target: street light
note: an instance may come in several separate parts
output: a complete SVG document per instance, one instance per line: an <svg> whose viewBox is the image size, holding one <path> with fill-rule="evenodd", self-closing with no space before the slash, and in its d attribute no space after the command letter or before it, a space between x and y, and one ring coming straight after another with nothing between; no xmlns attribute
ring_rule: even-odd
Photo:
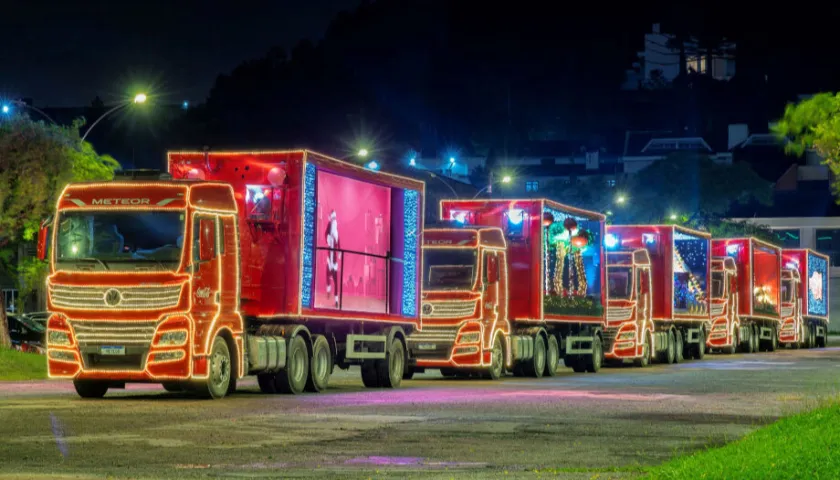
<svg viewBox="0 0 840 480"><path fill-rule="evenodd" d="M81 138L79 142L84 142L86 138L89 134L92 129L103 119L112 113L116 111L132 104L140 104L145 103L147 99L147 95L143 93L137 93L133 99L124 101L118 104L107 111L103 114L89 127Z"/></svg>
<svg viewBox="0 0 840 480"><path fill-rule="evenodd" d="M367 149L363 148L359 150L357 154L358 156L363 158L368 156L369 152Z"/></svg>
<svg viewBox="0 0 840 480"><path fill-rule="evenodd" d="M4 104L2 107L2 113L7 114L10 112L10 108L9 105Z"/></svg>
<svg viewBox="0 0 840 480"><path fill-rule="evenodd" d="M12 104L17 107L25 108L29 109L38 113L44 117L52 123L57 125L57 123L47 114L42 110L38 108L28 104L20 100L13 100ZM8 105L3 105L3 113L7 113L11 110Z"/></svg>
<svg viewBox="0 0 840 480"><path fill-rule="evenodd" d="M512 179L510 175L504 175L501 181L503 183L511 183Z"/></svg>
<svg viewBox="0 0 840 480"><path fill-rule="evenodd" d="M624 204L626 200L626 198L624 195L620 195L616 197L616 203L620 204Z"/></svg>
<svg viewBox="0 0 840 480"><path fill-rule="evenodd" d="M487 186L478 191L473 198L474 199L486 191L492 195L492 188L493 184L499 184L501 183L508 184L512 182L512 178L509 174L502 177L501 181L495 182L493 180L493 174L491 171L489 181Z"/></svg>
<svg viewBox="0 0 840 480"><path fill-rule="evenodd" d="M673 212L670 216L670 220L677 220L678 217L677 214L673 214Z"/></svg>

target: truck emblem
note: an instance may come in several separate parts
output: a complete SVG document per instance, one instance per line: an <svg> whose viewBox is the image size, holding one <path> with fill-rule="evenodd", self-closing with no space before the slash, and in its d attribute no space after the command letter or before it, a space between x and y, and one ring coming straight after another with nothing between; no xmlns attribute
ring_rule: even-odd
<svg viewBox="0 0 840 480"><path fill-rule="evenodd" d="M422 305L422 314L425 315L429 315L432 313L433 309L432 305L428 303Z"/></svg>
<svg viewBox="0 0 840 480"><path fill-rule="evenodd" d="M92 200L92 205L150 205L150 199L146 198L97 198Z"/></svg>
<svg viewBox="0 0 840 480"><path fill-rule="evenodd" d="M120 291L112 288L106 291L104 297L105 304L109 306L114 307L119 305L123 299L122 295Z"/></svg>
<svg viewBox="0 0 840 480"><path fill-rule="evenodd" d="M197 298L206 299L210 297L210 288L208 287L203 287L205 288L201 288L197 289L195 294Z"/></svg>

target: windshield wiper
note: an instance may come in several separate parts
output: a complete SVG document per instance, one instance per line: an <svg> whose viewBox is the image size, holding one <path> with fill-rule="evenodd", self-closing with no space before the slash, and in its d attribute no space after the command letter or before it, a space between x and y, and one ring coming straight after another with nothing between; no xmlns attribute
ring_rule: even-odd
<svg viewBox="0 0 840 480"><path fill-rule="evenodd" d="M85 257L81 258L74 258L71 260L87 261L92 262L96 262L102 265L104 269L109 270L111 270L110 269L106 263L100 259L93 257Z"/></svg>

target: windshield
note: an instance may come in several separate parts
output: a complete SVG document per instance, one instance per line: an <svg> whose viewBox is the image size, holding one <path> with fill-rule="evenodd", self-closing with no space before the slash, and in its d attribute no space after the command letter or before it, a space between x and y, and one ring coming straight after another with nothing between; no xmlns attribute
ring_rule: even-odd
<svg viewBox="0 0 840 480"><path fill-rule="evenodd" d="M631 268L627 267L610 267L608 275L608 296L612 299L630 299L631 295L632 278L631 277Z"/></svg>
<svg viewBox="0 0 840 480"><path fill-rule="evenodd" d="M450 249L428 248L423 250L423 285L425 290L468 290L472 289L475 279L477 260L476 249Z"/></svg>
<svg viewBox="0 0 840 480"><path fill-rule="evenodd" d="M59 218L55 252L57 269L78 268L116 270L129 268L133 269L144 263L146 267L175 268L181 257L184 229L184 212L125 211L115 212L81 212L63 212Z"/></svg>
<svg viewBox="0 0 840 480"><path fill-rule="evenodd" d="M711 294L712 298L723 298L725 293L724 276L724 272L712 272L712 285L711 283L712 290Z"/></svg>
<svg viewBox="0 0 840 480"><path fill-rule="evenodd" d="M782 289L781 292L782 302L789 303L793 302L793 284L792 280L783 280L781 284Z"/></svg>

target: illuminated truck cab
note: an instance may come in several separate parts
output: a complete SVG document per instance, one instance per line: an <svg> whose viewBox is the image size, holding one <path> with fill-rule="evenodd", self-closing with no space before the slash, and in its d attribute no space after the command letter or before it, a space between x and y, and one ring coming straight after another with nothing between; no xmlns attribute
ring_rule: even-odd
<svg viewBox="0 0 840 480"><path fill-rule="evenodd" d="M649 344L645 338L651 338L653 327L651 318L652 302L650 272L650 259L645 249L625 252L611 252L607 254L607 326L605 333L607 340L606 359L613 360L638 359L647 361L650 357ZM613 237L607 235L607 243L611 243Z"/></svg>
<svg viewBox="0 0 840 480"><path fill-rule="evenodd" d="M738 335L740 328L740 320L738 314L738 296L737 271L734 259L729 257L714 257L711 264L711 284L710 311L712 324L707 343L707 348L719 349L726 353L734 353L739 348Z"/></svg>
<svg viewBox="0 0 840 480"><path fill-rule="evenodd" d="M447 374L447 368L466 367L479 369L491 367L495 360L497 368L501 366L501 351L492 349L498 337L500 343L511 330L507 317L507 278L504 234L499 228L471 228L427 228L424 234L422 268L423 288L421 310L423 328L409 337L409 343L418 368L441 368Z"/></svg>
<svg viewBox="0 0 840 480"><path fill-rule="evenodd" d="M97 184L78 184L67 187L60 197L52 230L51 273L48 279L48 308L52 313L48 323L48 370L51 377L70 377L78 381L106 379L159 382L206 376L210 339L224 330L231 351L241 350L242 319L239 314L236 284L239 260L235 224L236 207L231 188L221 183L153 182L112 182ZM222 374L236 375L242 365L227 365ZM199 249L199 237L214 240Z"/></svg>

